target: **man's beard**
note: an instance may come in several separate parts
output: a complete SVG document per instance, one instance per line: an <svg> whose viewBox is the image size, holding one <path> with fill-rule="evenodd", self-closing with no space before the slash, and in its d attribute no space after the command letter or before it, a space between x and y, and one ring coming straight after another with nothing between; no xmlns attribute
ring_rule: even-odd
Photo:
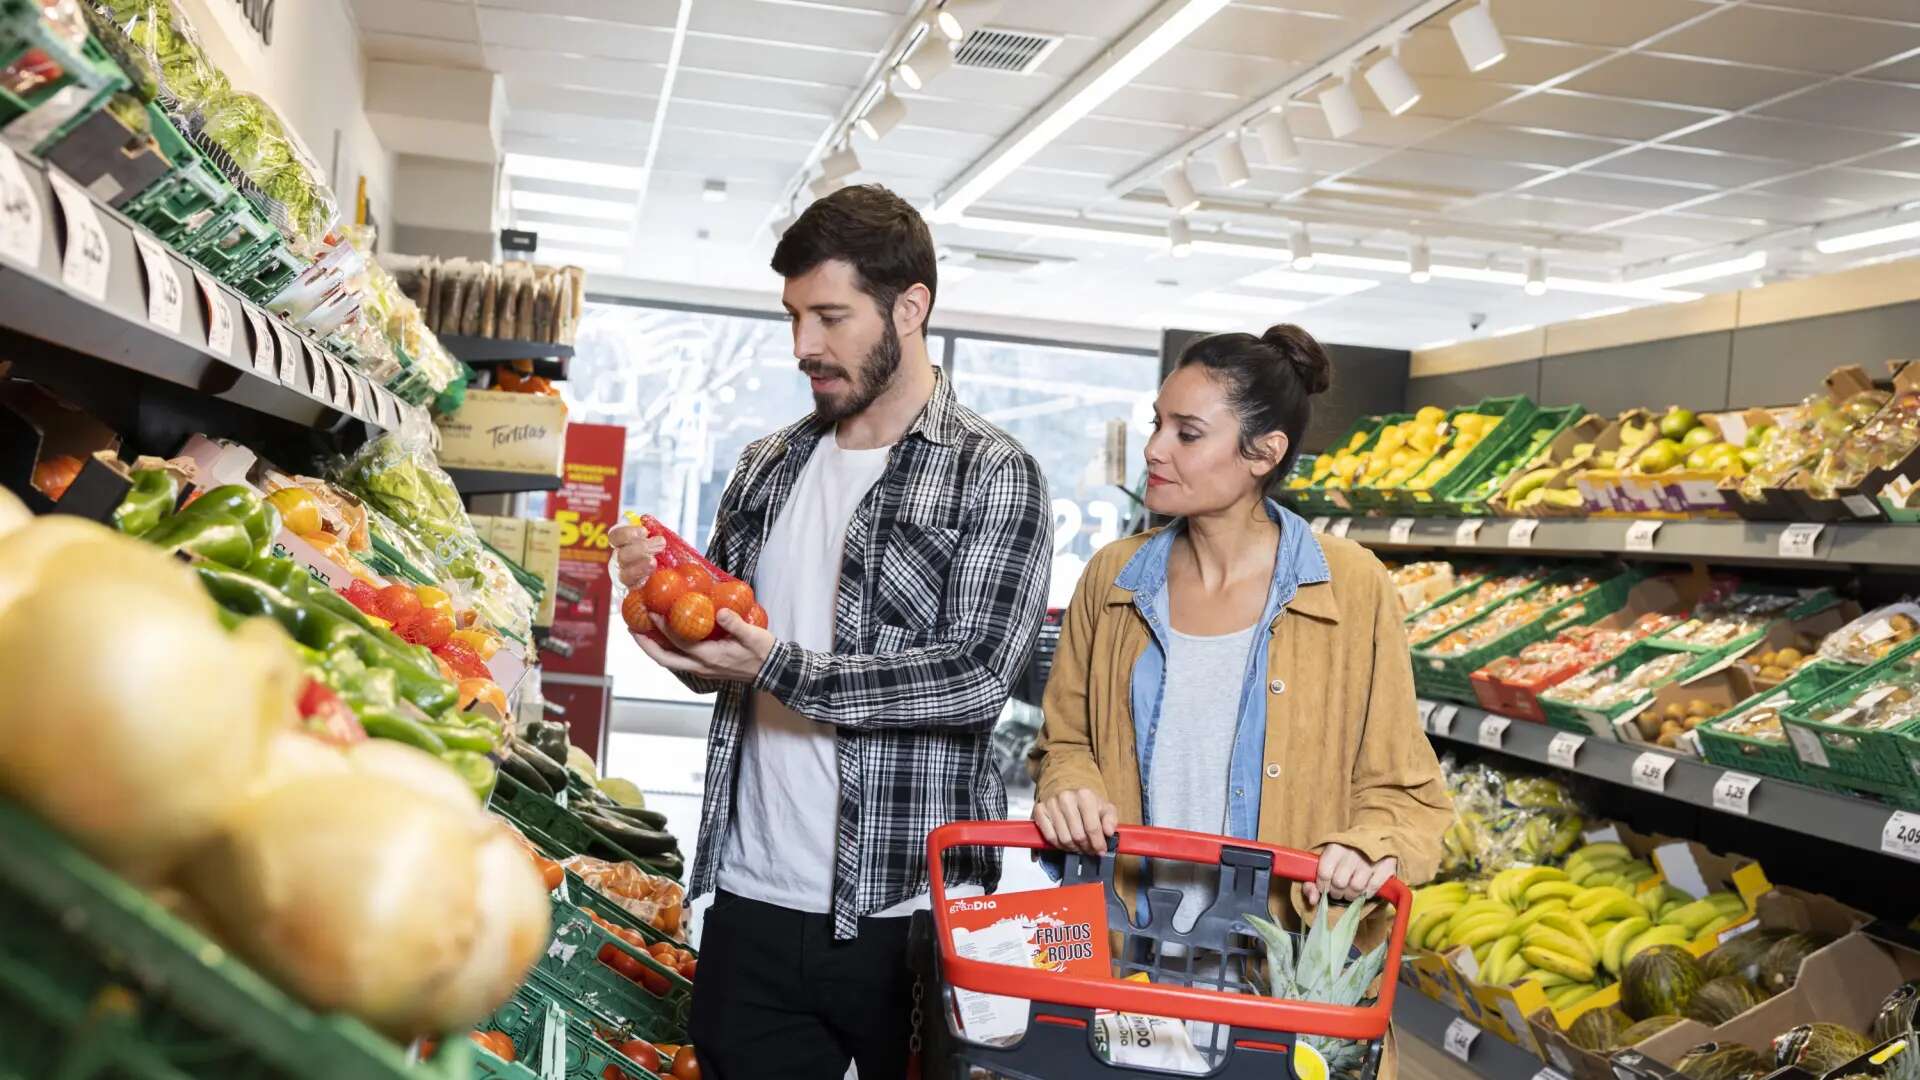
<svg viewBox="0 0 1920 1080"><path fill-rule="evenodd" d="M799 370L810 376L836 376L846 379L852 389L840 400L815 392L814 396L816 415L825 422L835 423L861 413L875 402L888 388L899 369L902 358L901 342L892 321L886 318L883 322L883 334L863 359L857 371L850 374L838 368L812 361L802 363Z"/></svg>

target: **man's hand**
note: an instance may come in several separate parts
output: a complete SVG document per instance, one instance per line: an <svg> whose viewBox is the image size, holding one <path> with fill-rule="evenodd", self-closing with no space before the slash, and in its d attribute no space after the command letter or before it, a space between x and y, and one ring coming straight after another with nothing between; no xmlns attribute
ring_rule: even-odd
<svg viewBox="0 0 1920 1080"><path fill-rule="evenodd" d="M632 635L640 648L657 663L668 670L714 681L753 683L776 642L773 634L750 623L730 609L721 609L715 619L721 633L706 641L689 643L674 636L666 620L657 615L651 616L658 632L672 643L672 648L665 647L640 634Z"/></svg>
<svg viewBox="0 0 1920 1080"><path fill-rule="evenodd" d="M666 548L665 538L651 537L643 527L635 525L617 525L609 531L609 538L612 544L613 558L609 565L614 577L630 590L639 589L644 586L655 568L655 557Z"/></svg>
<svg viewBox="0 0 1920 1080"><path fill-rule="evenodd" d="M1338 844L1328 843L1321 849L1315 881L1303 883L1303 897L1309 905L1317 905L1323 892L1334 902L1352 901L1362 896L1375 894L1386 880L1397 872L1397 860L1390 856L1373 863L1358 852Z"/></svg>
<svg viewBox="0 0 1920 1080"><path fill-rule="evenodd" d="M1118 819L1116 807L1101 794L1088 788L1062 792L1036 803L1032 815L1048 845L1059 849L1093 855L1105 855L1107 839L1117 831Z"/></svg>

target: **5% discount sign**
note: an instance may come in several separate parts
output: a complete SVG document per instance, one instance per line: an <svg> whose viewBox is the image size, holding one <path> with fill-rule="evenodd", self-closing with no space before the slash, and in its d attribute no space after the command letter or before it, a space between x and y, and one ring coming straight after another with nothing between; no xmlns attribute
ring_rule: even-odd
<svg viewBox="0 0 1920 1080"><path fill-rule="evenodd" d="M608 550L610 546L607 525L602 522L582 519L581 513L573 510L559 510L553 517L559 527L559 545L564 549L580 548L592 550Z"/></svg>

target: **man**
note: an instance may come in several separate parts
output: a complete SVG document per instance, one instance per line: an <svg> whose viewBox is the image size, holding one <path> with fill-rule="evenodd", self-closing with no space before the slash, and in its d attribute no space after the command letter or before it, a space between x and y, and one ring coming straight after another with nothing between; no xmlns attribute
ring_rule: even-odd
<svg viewBox="0 0 1920 1080"><path fill-rule="evenodd" d="M709 558L753 586L770 622L762 631L726 610L713 640L702 643L635 641L698 692L718 692L709 740L705 795L691 894L718 893L705 917L690 1033L710 1080L842 1079L851 1059L864 1080L904 1076L913 1026L913 989L905 955L908 915L927 906L926 836L941 823L1005 817L1005 795L990 758L989 735L1038 634L1051 550L1051 508L1040 468L1017 443L956 402L951 385L929 361L925 327L935 299L936 257L928 228L910 205L880 186L854 186L812 204L781 239L774 253L801 371L810 377L816 412L746 448L720 502ZM649 577L659 542L635 527L612 531L620 581L635 589ZM996 886L999 854L974 848L947 860L946 881L962 896Z"/></svg>

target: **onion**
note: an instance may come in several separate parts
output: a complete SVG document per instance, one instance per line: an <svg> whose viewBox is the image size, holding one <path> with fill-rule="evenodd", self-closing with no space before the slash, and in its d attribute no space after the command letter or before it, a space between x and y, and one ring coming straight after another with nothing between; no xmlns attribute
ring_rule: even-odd
<svg viewBox="0 0 1920 1080"><path fill-rule="evenodd" d="M415 747L385 739L368 739L349 748L344 755L351 768L358 773L380 776L392 780L417 793L444 803L452 809L467 812L479 811L480 805L474 792L452 768L431 754Z"/></svg>
<svg viewBox="0 0 1920 1080"><path fill-rule="evenodd" d="M546 949L551 933L551 901L539 874L523 848L502 822L486 821L488 835L477 853L478 876L476 902L480 918L479 935L460 969L429 1002L427 1024L430 1030L449 1031L470 1028L508 1000Z"/></svg>
<svg viewBox="0 0 1920 1080"><path fill-rule="evenodd" d="M479 814L458 811L381 776L353 774L299 779L237 807L226 830L187 867L186 884L210 913L227 943L317 1010L347 1012L398 1039L435 1032L430 1006L475 950L482 923L476 901L479 881L477 850L486 837Z"/></svg>
<svg viewBox="0 0 1920 1080"><path fill-rule="evenodd" d="M34 516L21 500L8 489L0 488L0 538L31 522Z"/></svg>
<svg viewBox="0 0 1920 1080"><path fill-rule="evenodd" d="M269 699L282 691L267 670L259 644L236 647L205 602L184 602L171 585L131 581L137 559L104 567L101 581L48 581L0 610L0 687L5 687L5 708L0 710L0 789L65 831L111 866L140 883L153 882L214 833L227 809L259 769L274 717L288 714ZM149 551L137 541L116 538L116 544ZM23 534L43 534L39 522ZM23 537L17 531L0 549Z"/></svg>
<svg viewBox="0 0 1920 1080"><path fill-rule="evenodd" d="M211 617L216 608L190 568L167 552L95 522L68 515L52 514L10 531L0 523L0 615L28 593L47 585L87 582L139 583L168 590L182 604L194 605ZM119 604L100 613L124 610Z"/></svg>
<svg viewBox="0 0 1920 1080"><path fill-rule="evenodd" d="M297 730L288 729L275 734L269 743L261 769L248 789L252 796L264 795L295 781L311 777L336 777L348 775L353 771L344 754L331 745Z"/></svg>

